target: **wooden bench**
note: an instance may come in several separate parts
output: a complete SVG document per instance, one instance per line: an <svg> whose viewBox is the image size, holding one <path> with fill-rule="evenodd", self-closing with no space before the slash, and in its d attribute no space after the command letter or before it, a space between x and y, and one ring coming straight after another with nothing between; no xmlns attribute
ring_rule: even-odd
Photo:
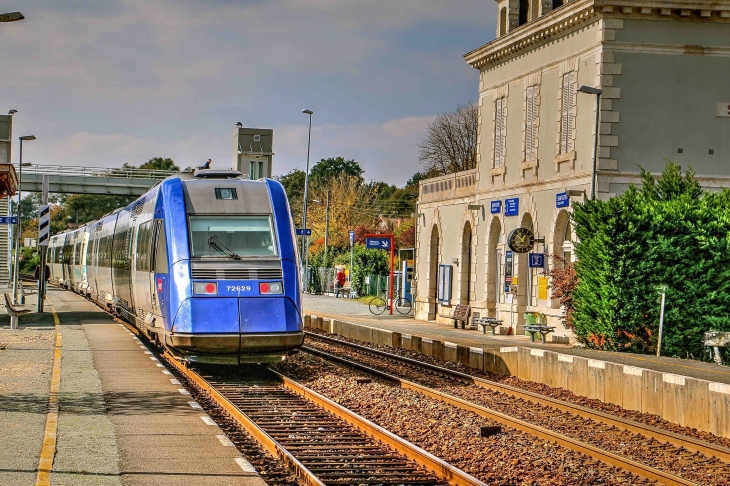
<svg viewBox="0 0 730 486"><path fill-rule="evenodd" d="M543 324L529 324L524 326L524 330L530 332L530 338L531 342L535 342L535 336L538 332L541 336L541 340L543 344L546 344L546 336L550 333L555 331L555 327L551 327Z"/></svg>
<svg viewBox="0 0 730 486"><path fill-rule="evenodd" d="M465 330L465 325L468 320L469 313L470 309L470 305L458 304L454 309L453 314L449 315L440 315L440 317L448 318L453 320L454 328L458 328L458 322L461 322L461 328Z"/></svg>
<svg viewBox="0 0 730 486"><path fill-rule="evenodd" d="M503 321L495 318L487 317L480 318L475 316L472 320L472 326L476 325L478 327L482 327L482 333L486 335L486 328L490 327L492 331L492 335L495 335L495 329L503 324Z"/></svg>
<svg viewBox="0 0 730 486"><path fill-rule="evenodd" d="M355 293L353 289L352 288L352 283L348 281L346 281L344 285L339 289L339 295L343 298L357 298ZM337 288L335 291L335 295L337 295Z"/></svg>
<svg viewBox="0 0 730 486"><path fill-rule="evenodd" d="M32 312L32 310L23 308L16 307L11 304L11 300L8 294L4 294L4 298L6 310L7 314L12 317L16 317L20 315Z"/></svg>

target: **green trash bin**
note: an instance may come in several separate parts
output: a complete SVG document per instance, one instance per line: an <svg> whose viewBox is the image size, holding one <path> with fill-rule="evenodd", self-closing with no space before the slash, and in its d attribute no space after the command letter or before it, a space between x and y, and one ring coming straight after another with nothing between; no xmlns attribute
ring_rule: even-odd
<svg viewBox="0 0 730 486"><path fill-rule="evenodd" d="M533 325L538 323L538 318L539 314L538 313L530 312L525 312L523 315L525 321L524 324L527 325ZM530 336L532 334L528 331L524 331L526 336Z"/></svg>

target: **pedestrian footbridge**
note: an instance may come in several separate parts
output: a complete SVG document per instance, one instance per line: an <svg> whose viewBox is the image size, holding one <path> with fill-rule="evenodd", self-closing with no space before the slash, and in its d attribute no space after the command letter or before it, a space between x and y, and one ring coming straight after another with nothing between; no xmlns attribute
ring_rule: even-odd
<svg viewBox="0 0 730 486"><path fill-rule="evenodd" d="M50 193L64 193L110 195L140 196L159 181L178 172L132 168L106 168L42 165L33 165L29 167L22 167L21 181L22 191L37 192L43 192L43 177L48 175ZM20 168L16 167L16 172L20 174Z"/></svg>

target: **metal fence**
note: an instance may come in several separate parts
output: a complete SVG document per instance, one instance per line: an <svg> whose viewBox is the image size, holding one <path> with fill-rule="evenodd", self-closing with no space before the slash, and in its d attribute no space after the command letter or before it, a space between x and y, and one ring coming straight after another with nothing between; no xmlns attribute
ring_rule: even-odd
<svg viewBox="0 0 730 486"><path fill-rule="evenodd" d="M163 179L180 172L174 171L131 168L107 168L72 166L39 165L34 165L23 168L23 174L29 174L67 176L96 177L103 177L107 178L111 177L133 179Z"/></svg>
<svg viewBox="0 0 730 486"><path fill-rule="evenodd" d="M334 295L335 291L335 279L337 271L333 268L315 268L309 267L309 274L306 279L309 283L308 289L312 294ZM353 288L359 297L366 296L374 296L388 293L389 285L389 275L369 275L364 278L362 288ZM400 279L396 276L394 279L394 295L397 295L400 290Z"/></svg>

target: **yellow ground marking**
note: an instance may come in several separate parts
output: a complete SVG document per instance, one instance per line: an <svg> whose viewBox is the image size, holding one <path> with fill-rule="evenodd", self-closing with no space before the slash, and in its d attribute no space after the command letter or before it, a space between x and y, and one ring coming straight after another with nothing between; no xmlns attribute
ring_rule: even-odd
<svg viewBox="0 0 730 486"><path fill-rule="evenodd" d="M50 486L50 476L55 455L57 427L59 406L58 401L61 373L61 358L62 336L60 329L60 322L57 314L52 306L50 306L54 322L56 333L56 340L54 354L53 366L46 424L43 444L40 457L36 482L36 486Z"/></svg>

